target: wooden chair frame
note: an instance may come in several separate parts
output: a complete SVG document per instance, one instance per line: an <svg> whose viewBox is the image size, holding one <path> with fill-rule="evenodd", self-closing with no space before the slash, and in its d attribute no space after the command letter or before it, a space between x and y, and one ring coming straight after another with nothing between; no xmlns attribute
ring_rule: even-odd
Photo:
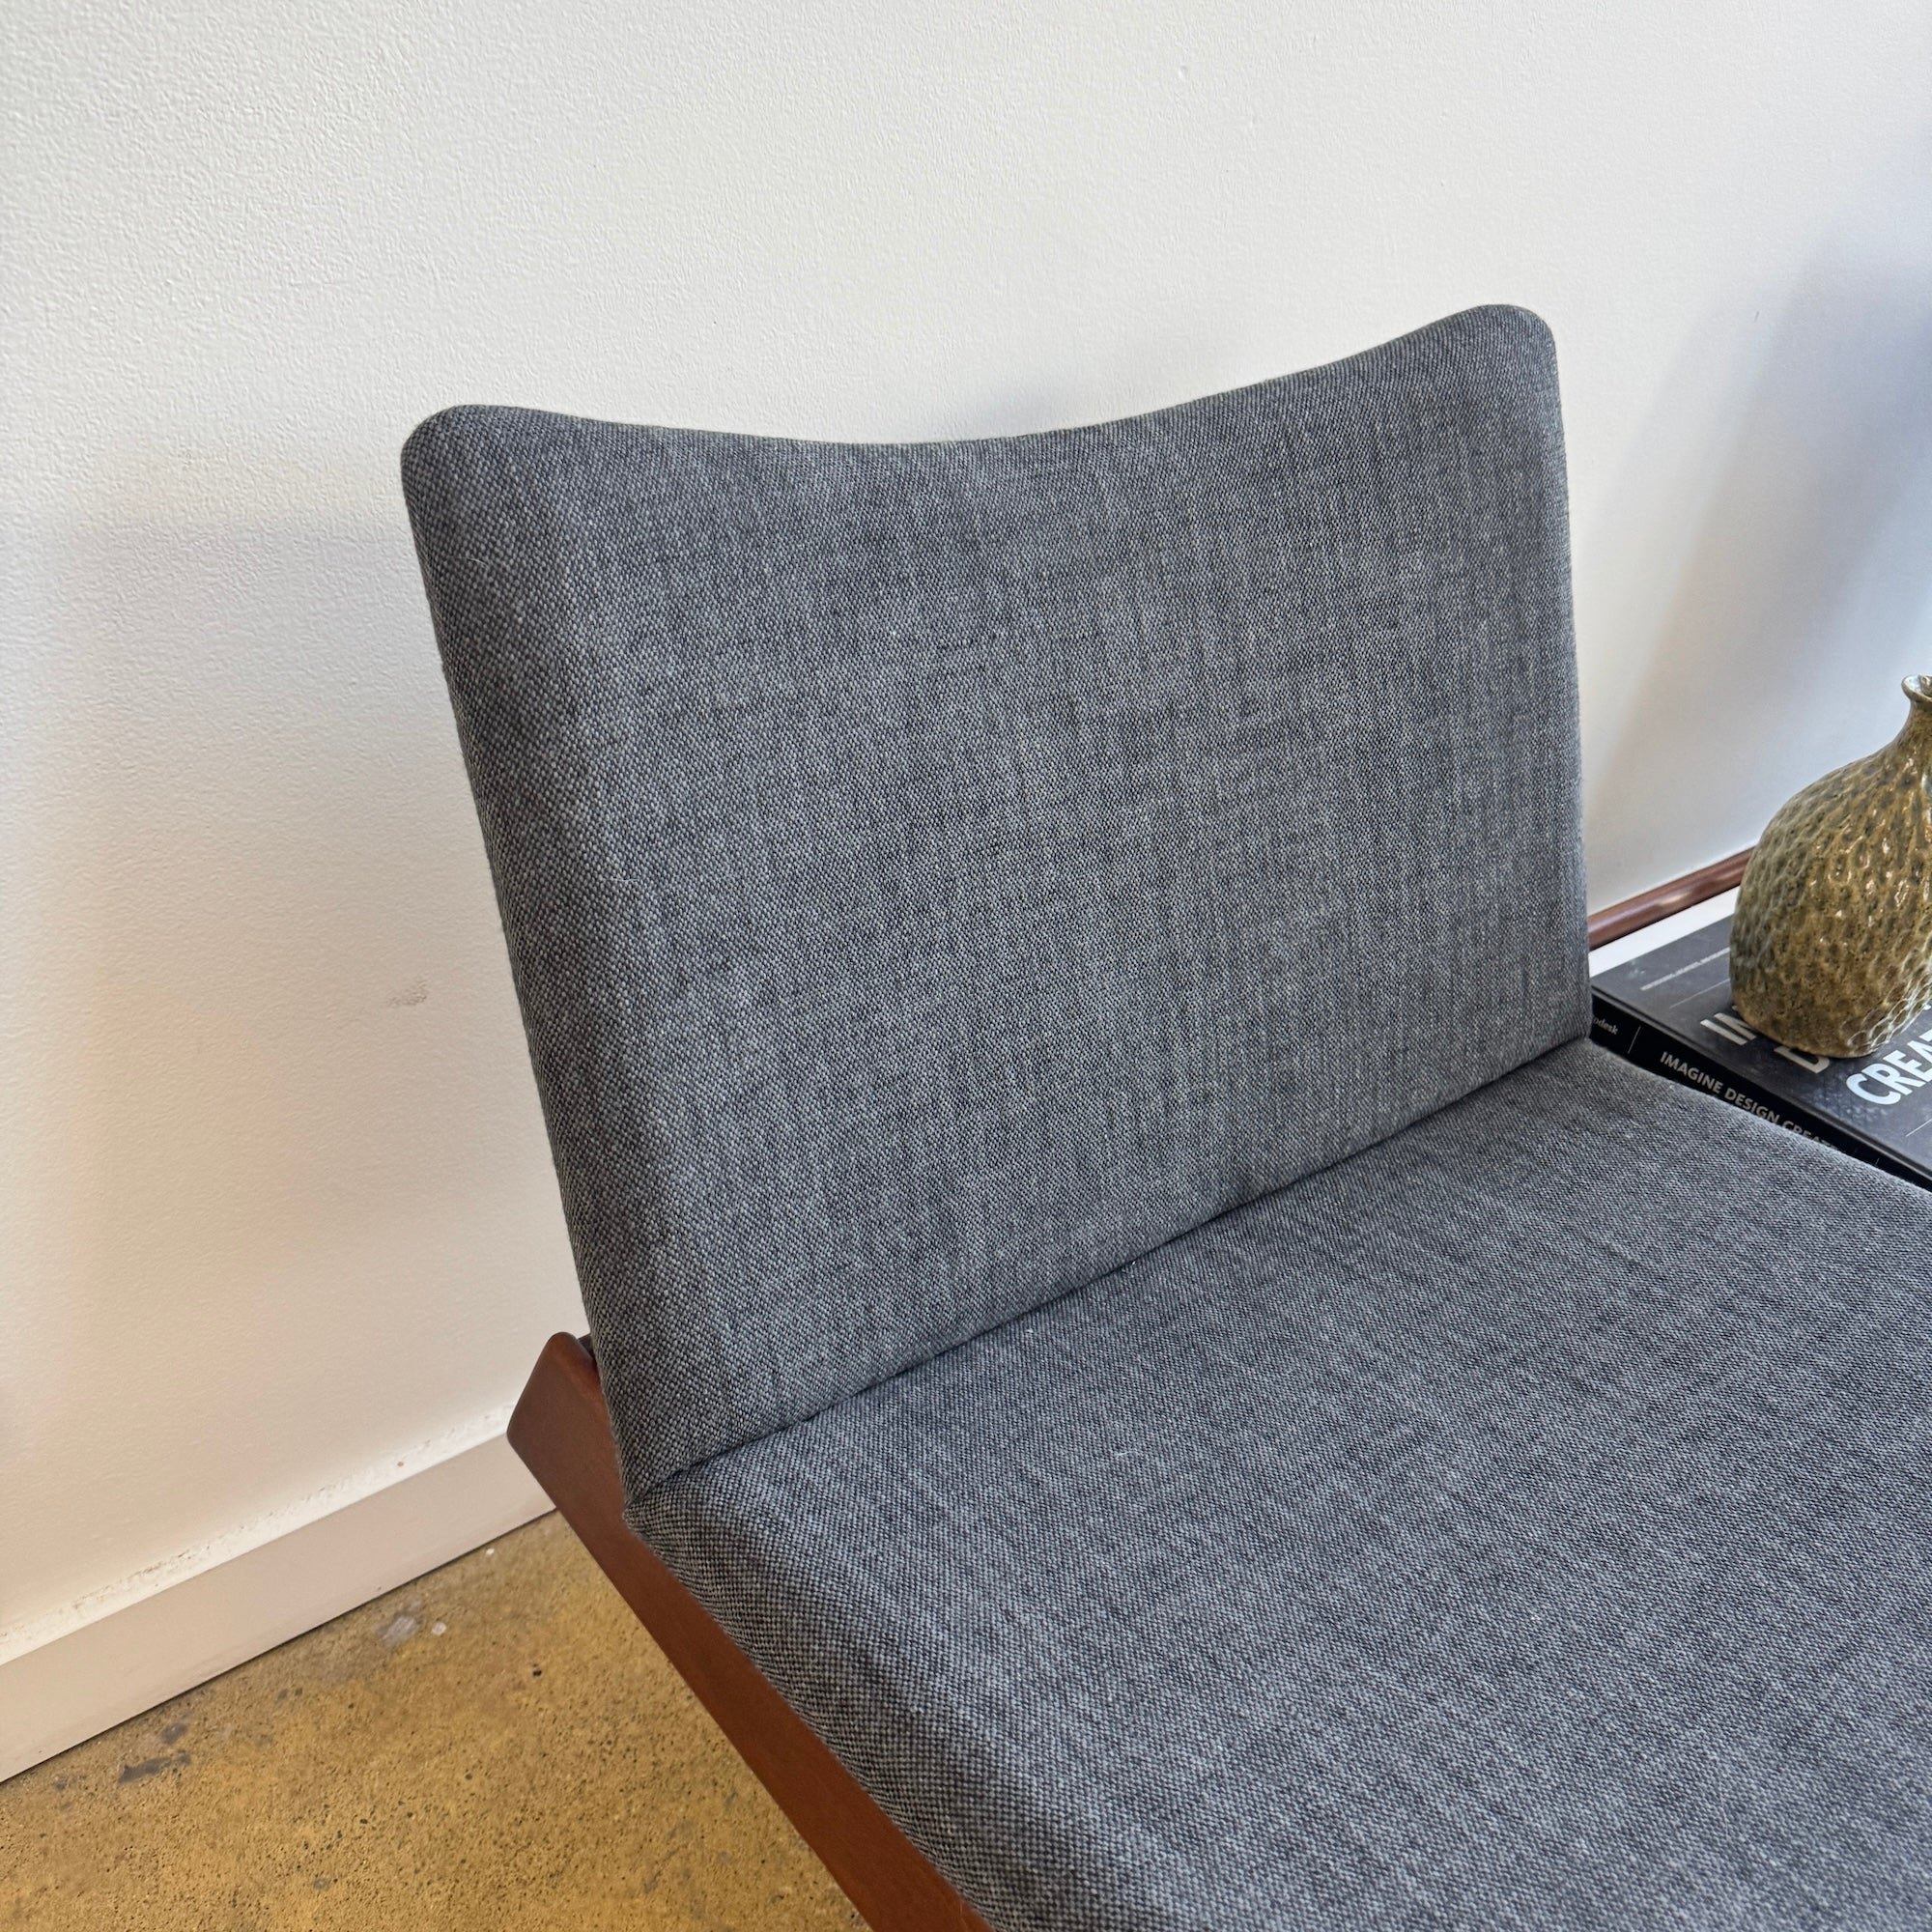
<svg viewBox="0 0 1932 1932"><path fill-rule="evenodd" d="M983 1921L889 1818L697 1602L626 1524L613 1438L595 1363L584 1341L558 1333L545 1346L508 1426L509 1441L646 1629L874 1932L990 1932ZM1748 849L1605 909L1589 919L1589 944L1600 946L1715 896L1740 883Z"/></svg>

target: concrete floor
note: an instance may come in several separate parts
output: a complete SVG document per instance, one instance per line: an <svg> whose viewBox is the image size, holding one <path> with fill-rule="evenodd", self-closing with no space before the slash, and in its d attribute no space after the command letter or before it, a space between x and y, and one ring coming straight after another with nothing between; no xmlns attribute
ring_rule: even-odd
<svg viewBox="0 0 1932 1932"><path fill-rule="evenodd" d="M655 1929L729 1928L729 1932L864 1932L860 1920L558 1519L549 1517L0 1786L0 1927L282 1932L284 1928Z"/></svg>

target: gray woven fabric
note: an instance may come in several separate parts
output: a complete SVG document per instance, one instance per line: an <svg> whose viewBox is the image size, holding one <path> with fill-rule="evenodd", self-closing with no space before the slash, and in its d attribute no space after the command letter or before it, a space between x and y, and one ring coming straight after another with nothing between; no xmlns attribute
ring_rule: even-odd
<svg viewBox="0 0 1932 1932"><path fill-rule="evenodd" d="M682 1475L639 1503L639 1525L811 1723L1001 1932L1505 1932L1509 1929L1915 1932L1932 1923L1932 1197L1581 1044L1565 1047L1418 1126L829 1411Z"/></svg>
<svg viewBox="0 0 1932 1932"><path fill-rule="evenodd" d="M404 481L500 900L584 1291L631 1491L882 1379L1384 1136L1582 1030L1586 1018L1564 498L1553 361L1543 326L1518 310L1479 309L1334 366L1122 423L1015 439L913 446L809 444L465 408L432 418L408 444Z"/></svg>

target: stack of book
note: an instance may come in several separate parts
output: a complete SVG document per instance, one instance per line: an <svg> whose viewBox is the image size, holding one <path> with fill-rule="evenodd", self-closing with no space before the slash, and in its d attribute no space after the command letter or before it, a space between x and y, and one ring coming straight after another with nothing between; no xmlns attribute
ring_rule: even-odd
<svg viewBox="0 0 1932 1932"><path fill-rule="evenodd" d="M1932 1186L1932 1010L1913 1022L1881 1053L1860 1060L1833 1060L1799 1052L1764 1037L1739 1017L1732 1004L1728 965L1730 920L1725 918L1599 975L1593 982L1593 1035L1598 1043L1639 1065L1921 1185Z"/></svg>

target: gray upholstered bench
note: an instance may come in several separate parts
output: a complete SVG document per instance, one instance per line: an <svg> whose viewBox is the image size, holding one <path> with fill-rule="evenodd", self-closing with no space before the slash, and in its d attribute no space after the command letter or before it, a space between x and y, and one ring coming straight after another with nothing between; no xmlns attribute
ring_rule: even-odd
<svg viewBox="0 0 1932 1932"><path fill-rule="evenodd" d="M1932 1923L1931 1198L1589 1047L1565 508L1554 365L1540 323L1488 308L1330 367L1118 424L980 442L851 447L457 409L411 439L405 480L526 1018L598 1357L553 1343L516 1433L562 1504L875 1925L1029 1928L1910 1927Z"/></svg>

